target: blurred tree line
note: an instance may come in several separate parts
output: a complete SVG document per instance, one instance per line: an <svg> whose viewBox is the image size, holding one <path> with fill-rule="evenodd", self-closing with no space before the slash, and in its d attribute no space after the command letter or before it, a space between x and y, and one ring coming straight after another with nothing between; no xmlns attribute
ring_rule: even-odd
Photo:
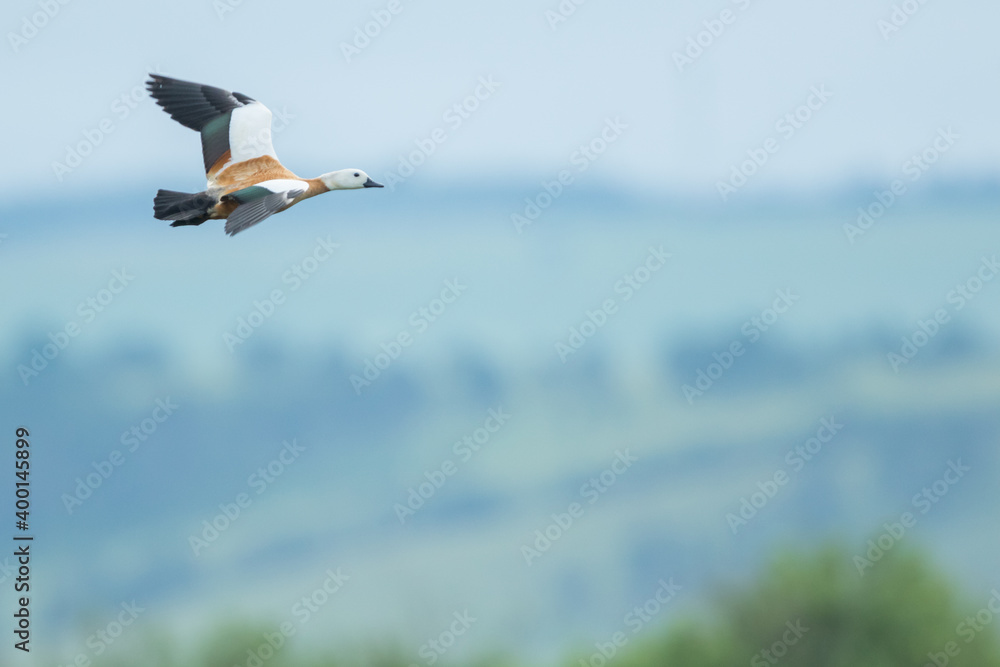
<svg viewBox="0 0 1000 667"><path fill-rule="evenodd" d="M923 555L898 548L860 573L849 553L833 547L807 554L785 554L774 561L750 586L726 587L711 595L704 613L658 627L645 628L633 633L624 624L617 643L607 637L567 657L560 667L730 667L735 665L801 667L1000 667L1000 646L993 618L1000 610L1000 593L991 588L973 600L965 600L952 585ZM404 667L426 664L411 652L390 644L347 654L304 655L293 646L283 646L258 664L246 651L262 642L260 629L229 626L221 628L193 651L173 644L167 637L144 637L141 655L120 655L94 662L93 667ZM517 661L486 656L471 667L518 667Z"/></svg>

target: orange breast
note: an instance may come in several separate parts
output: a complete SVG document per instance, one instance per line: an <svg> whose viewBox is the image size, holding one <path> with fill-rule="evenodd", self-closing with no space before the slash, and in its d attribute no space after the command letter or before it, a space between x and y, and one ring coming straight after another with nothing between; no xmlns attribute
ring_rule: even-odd
<svg viewBox="0 0 1000 667"><path fill-rule="evenodd" d="M319 178L311 179L302 179L287 169L277 160L269 156L261 156L230 165L223 170L220 170L231 154L227 151L209 172L210 181L214 187L220 188L219 197L266 181L277 179L290 179L306 181L309 185L305 193L296 199L293 204L329 190ZM212 218L227 218L239 204L235 201L230 200L219 202L213 209Z"/></svg>
<svg viewBox="0 0 1000 667"><path fill-rule="evenodd" d="M269 156L261 156L230 165L223 170L215 174L214 183L217 187L222 187L226 193L254 185L263 181L275 179L294 179L303 180L287 169L277 160Z"/></svg>

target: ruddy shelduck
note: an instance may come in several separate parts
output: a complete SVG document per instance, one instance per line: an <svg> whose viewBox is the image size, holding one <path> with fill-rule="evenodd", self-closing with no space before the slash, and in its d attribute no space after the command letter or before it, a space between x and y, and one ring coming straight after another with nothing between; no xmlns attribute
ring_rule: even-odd
<svg viewBox="0 0 1000 667"><path fill-rule="evenodd" d="M309 179L300 178L283 166L277 158L271 140L271 112L267 107L246 95L213 87L152 74L146 85L152 97L174 120L200 133L207 180L206 191L194 194L160 189L154 199L154 215L156 219L173 221L171 226L199 225L209 219L226 219L225 233L234 235L308 198L333 190L383 188L360 169L342 169Z"/></svg>

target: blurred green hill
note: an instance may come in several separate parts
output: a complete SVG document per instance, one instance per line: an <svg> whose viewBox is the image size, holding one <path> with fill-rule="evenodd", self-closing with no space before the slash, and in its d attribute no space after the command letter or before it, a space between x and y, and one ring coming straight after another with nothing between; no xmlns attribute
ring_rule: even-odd
<svg viewBox="0 0 1000 667"><path fill-rule="evenodd" d="M562 662L563 667L730 667L734 665L804 667L994 667L1000 664L1000 642L992 620L1000 605L1000 594L994 589L968 600L922 553L897 549L860 575L848 550L831 546L810 553L784 552L748 585L721 584L684 619L664 626L651 623L650 628L624 623L620 632L582 648ZM391 641L375 646L306 651L295 646L294 637L272 651L261 643L266 631L254 626L225 623L193 651L176 646L166 636L145 636L121 652L94 663L94 667L403 667L432 663ZM515 667L516 663L499 656L464 663L452 662L445 655L440 664L465 664L474 667Z"/></svg>
<svg viewBox="0 0 1000 667"><path fill-rule="evenodd" d="M676 665L687 667L717 667L746 664L756 667L780 664L786 667L916 667L925 665L974 667L1000 664L1000 649L995 628L987 626L971 635L968 620L996 594L987 591L977 602L964 601L949 581L921 555L913 552L888 555L860 577L850 554L840 549L830 548L810 555L783 555L748 589L723 592L710 606L711 613L706 619L689 619L625 653L615 663L621 667ZM1000 611L1000 595L993 604Z"/></svg>

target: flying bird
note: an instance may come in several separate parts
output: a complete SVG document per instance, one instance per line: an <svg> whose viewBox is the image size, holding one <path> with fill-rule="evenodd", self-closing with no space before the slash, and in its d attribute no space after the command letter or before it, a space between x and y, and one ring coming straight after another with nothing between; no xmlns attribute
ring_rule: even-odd
<svg viewBox="0 0 1000 667"><path fill-rule="evenodd" d="M154 199L154 218L172 221L172 226L199 225L210 219L226 219L225 233L234 235L308 198L334 190L384 187L359 169L342 169L309 179L300 178L283 166L278 160L271 142L271 112L265 105L243 94L150 73L146 86L152 97L174 120L200 133L207 180L206 190L195 194L160 189Z"/></svg>

